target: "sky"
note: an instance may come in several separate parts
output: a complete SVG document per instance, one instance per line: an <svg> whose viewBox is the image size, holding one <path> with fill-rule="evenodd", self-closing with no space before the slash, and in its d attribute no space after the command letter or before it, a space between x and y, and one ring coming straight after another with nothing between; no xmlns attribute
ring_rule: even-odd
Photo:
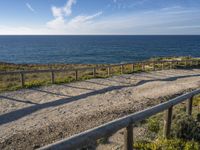
<svg viewBox="0 0 200 150"><path fill-rule="evenodd" d="M172 34L180 35L184 34L195 35L200 35L200 0L0 0L0 35L92 35L96 34L101 35L174 35Z"/></svg>

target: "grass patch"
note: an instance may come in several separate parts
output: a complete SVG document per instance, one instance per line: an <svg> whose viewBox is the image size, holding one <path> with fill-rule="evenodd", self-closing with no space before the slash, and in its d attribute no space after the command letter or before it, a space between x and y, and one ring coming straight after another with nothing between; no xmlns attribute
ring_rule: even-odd
<svg viewBox="0 0 200 150"><path fill-rule="evenodd" d="M199 150L200 146L198 142L194 141L188 141L174 138L172 139L158 139L152 142L144 141L139 141L134 144L134 148L138 150Z"/></svg>
<svg viewBox="0 0 200 150"><path fill-rule="evenodd" d="M94 64L56 64L47 65L41 64L18 64L0 63L0 72L10 71L31 70L37 70L58 69L67 69L67 70L79 68L89 68L100 67L104 67L106 68L97 69L96 72L96 78L105 78L109 77L108 74L108 70L107 65L101 64L94 65ZM51 82L51 73L34 73L32 74L25 74L26 89L27 88L36 87L45 85L49 85ZM0 92L20 89L21 81L21 77L18 73L17 75L0 75ZM55 82L56 84L67 83L75 81L75 72L67 72L63 73L56 72L55 75ZM133 65L131 64L126 64L128 65L123 65L123 73L126 74L144 72L142 65L143 64L135 64L134 67L134 71L133 69ZM186 57L159 57L157 58L153 58L149 60L153 61L172 60L200 60L200 59L196 58ZM78 80L85 80L89 79L94 78L93 71L94 70L89 70L85 71L78 71ZM121 75L121 66L115 66L110 68L110 76L116 76ZM160 70L164 67L166 69L170 69L170 63L164 63L162 67L162 64L155 64L155 70ZM154 70L153 63L152 63L148 65L145 65L145 72L151 71ZM183 67L184 63L180 63L173 67L175 68L179 68ZM186 64L190 67L189 63ZM196 66L195 63L194 66Z"/></svg>
<svg viewBox="0 0 200 150"><path fill-rule="evenodd" d="M143 122L142 126L146 128L147 128L148 133L147 131L142 137L135 139L137 140L134 145L135 150L136 149L147 150L199 150L200 148L200 113L199 109L200 105L200 95L194 97L193 104L193 111L192 116L188 116L186 113L186 102L182 103L178 105L174 106L173 113L172 127L171 134L171 138L169 139L164 139L162 138L163 130L163 118L164 112L151 117L145 121Z"/></svg>

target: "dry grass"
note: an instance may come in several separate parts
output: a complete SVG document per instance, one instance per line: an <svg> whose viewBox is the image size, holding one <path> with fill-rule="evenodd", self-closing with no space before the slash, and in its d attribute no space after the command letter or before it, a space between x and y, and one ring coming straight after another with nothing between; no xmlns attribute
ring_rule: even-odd
<svg viewBox="0 0 200 150"><path fill-rule="evenodd" d="M108 65L98 64L51 64L47 65L41 64L18 64L0 63L0 72L10 71L31 70L57 69L64 69L91 68L101 66L106 66ZM26 74L25 77L25 87L28 88L51 84L51 73L33 73L31 74ZM18 74L14 75L0 75L0 92L5 91L16 90L22 88L21 85L21 81L20 76L21 75ZM75 81L75 72L65 72L63 73L55 73L55 84L58 84L71 82ZM123 69L123 73L125 74L129 74L131 73L144 71L141 64L136 64L133 71L133 65L124 65ZM78 74L78 80L84 80L89 79L94 77L93 74L93 70L87 70L85 71L79 71ZM195 60L198 58L182 57L174 57L170 58L153 58L149 60L157 60L155 61L164 60ZM103 68L101 69L97 69L96 72L96 78L104 78L108 77L108 70L107 68ZM110 68L110 75L120 75L121 73L121 69L120 65L115 67ZM170 63L164 63L164 65L158 64L155 65L157 70L162 69L163 66L165 70L166 69L170 69ZM145 71L152 71L153 69L153 63L145 66ZM178 68L185 67L185 63L179 63L173 67ZM191 64L186 64L187 68Z"/></svg>

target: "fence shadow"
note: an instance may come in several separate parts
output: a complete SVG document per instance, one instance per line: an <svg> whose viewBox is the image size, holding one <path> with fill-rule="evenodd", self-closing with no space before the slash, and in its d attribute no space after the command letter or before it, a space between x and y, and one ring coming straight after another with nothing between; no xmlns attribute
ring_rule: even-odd
<svg viewBox="0 0 200 150"><path fill-rule="evenodd" d="M13 98L6 96L0 95L0 99L5 99L17 102L29 104L34 104L35 105L39 103L35 103L31 101L27 100L21 100L14 98Z"/></svg>
<svg viewBox="0 0 200 150"><path fill-rule="evenodd" d="M37 88L33 88L29 90L31 90L45 93L52 95L61 96L70 97L72 96L64 94L52 92L41 89Z"/></svg>
<svg viewBox="0 0 200 150"><path fill-rule="evenodd" d="M99 90L91 91L87 93L83 94L68 98L65 98L53 101L35 105L24 108L17 110L4 114L0 115L0 125L1 125L17 120L21 118L29 115L35 112L46 108L55 107L65 104L80 100L88 97L100 94L104 94L104 93L116 90L118 90L129 87L133 87L142 85L149 82L158 81L173 81L178 79L183 78L191 77L200 76L200 74L197 74L193 75L188 75L172 77L167 78L163 79L159 79L143 80L139 82L136 84L127 85L119 86L112 86L104 88Z"/></svg>

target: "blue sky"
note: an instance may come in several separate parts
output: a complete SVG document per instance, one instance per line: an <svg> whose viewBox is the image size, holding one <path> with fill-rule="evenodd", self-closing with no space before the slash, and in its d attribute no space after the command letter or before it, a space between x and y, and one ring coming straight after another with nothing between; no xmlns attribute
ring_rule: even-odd
<svg viewBox="0 0 200 150"><path fill-rule="evenodd" d="M0 0L0 35L11 34L87 34L123 34L144 35L153 34L200 34L200 0Z"/></svg>

